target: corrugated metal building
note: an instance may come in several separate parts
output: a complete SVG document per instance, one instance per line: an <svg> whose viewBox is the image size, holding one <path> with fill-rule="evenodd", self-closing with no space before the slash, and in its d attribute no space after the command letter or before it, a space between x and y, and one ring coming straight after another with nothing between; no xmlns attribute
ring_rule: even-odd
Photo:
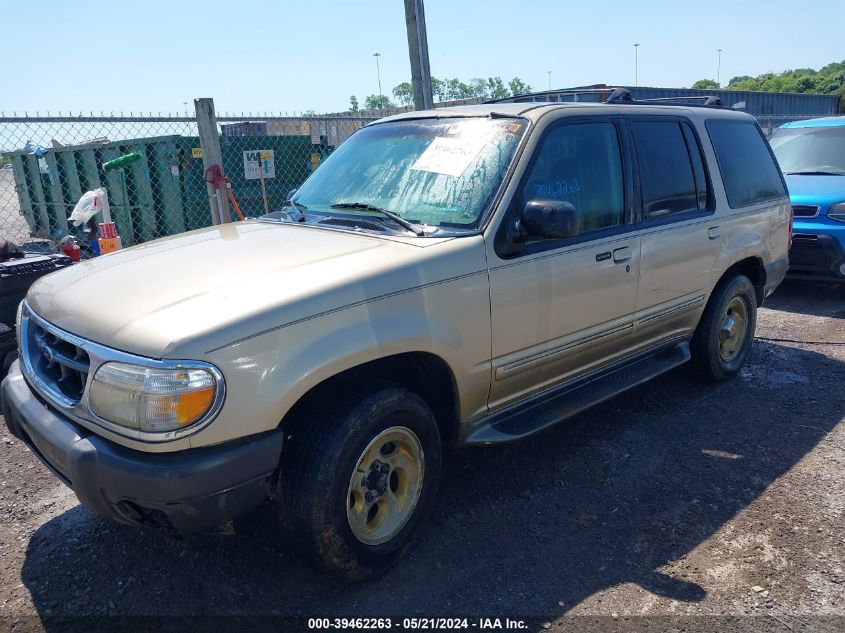
<svg viewBox="0 0 845 633"><path fill-rule="evenodd" d="M242 122L227 124L221 124L221 132L223 136L267 136L267 124L263 122L244 121Z"/></svg>
<svg viewBox="0 0 845 633"><path fill-rule="evenodd" d="M737 104L745 104L740 109L754 115L770 116L775 115L791 116L828 115L837 114L841 99L835 95L728 90L722 89L703 90L682 88L638 87L622 86L630 91L634 99L659 99L715 96L721 98L726 107L733 107ZM515 101L597 101L604 100L615 86L603 84L596 84L589 86L585 86L540 92L511 99ZM584 94L577 91L596 90L594 94Z"/></svg>
<svg viewBox="0 0 845 633"><path fill-rule="evenodd" d="M624 87L638 100L717 96L721 99L725 107L738 109L755 116L763 128L772 128L786 122L798 119L835 115L840 111L841 103L840 97L833 95L729 90L721 89L705 90L681 88L639 87ZM555 101L566 102L601 101L607 98L615 86L603 84L594 85L540 92L510 99L514 101Z"/></svg>
<svg viewBox="0 0 845 633"><path fill-rule="evenodd" d="M626 87L636 100L715 96L721 98L725 107L734 107L755 116L763 128L769 131L783 123L799 119L835 115L840 111L841 105L839 96L799 93L778 93L770 92L648 87ZM246 121L221 125L224 135L281 135L285 136L310 135L314 144L324 144L332 148L337 147L355 131L372 120L412 110L411 105L382 110L367 110L306 117L273 117L260 122ZM514 101L596 102L606 100L615 86L595 84L585 86L532 93L509 99ZM487 99L480 97L434 104L436 108L482 103Z"/></svg>
<svg viewBox="0 0 845 633"><path fill-rule="evenodd" d="M635 99L669 98L676 97L713 96L721 98L725 107L733 107L737 104L745 103L745 107L740 109L755 116L817 116L832 115L838 112L840 100L838 96L817 94L724 90L705 90L639 87L629 88Z"/></svg>
<svg viewBox="0 0 845 633"><path fill-rule="evenodd" d="M247 121L232 123L221 123L222 136L310 136L314 144L326 143L330 147L336 147L347 139L355 131L377 117L368 118L347 116L327 116L297 118L293 117L273 117L261 122Z"/></svg>

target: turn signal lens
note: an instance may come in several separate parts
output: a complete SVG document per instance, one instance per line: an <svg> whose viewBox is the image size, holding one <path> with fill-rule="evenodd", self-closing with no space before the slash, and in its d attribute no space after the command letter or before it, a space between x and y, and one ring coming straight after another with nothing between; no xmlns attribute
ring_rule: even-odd
<svg viewBox="0 0 845 633"><path fill-rule="evenodd" d="M91 409L100 418L131 429L152 433L172 431L189 426L206 416L214 405L218 387L216 378L209 370L198 368L151 368L124 363L110 362L99 367L92 383L89 396Z"/></svg>

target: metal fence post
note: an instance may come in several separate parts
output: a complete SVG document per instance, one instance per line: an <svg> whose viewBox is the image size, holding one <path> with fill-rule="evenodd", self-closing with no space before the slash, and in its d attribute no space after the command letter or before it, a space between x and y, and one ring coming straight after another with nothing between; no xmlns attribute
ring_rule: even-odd
<svg viewBox="0 0 845 633"><path fill-rule="evenodd" d="M222 156L215 112L212 98L199 98L194 100L200 146L202 150L203 167L204 171L214 166L219 166L221 174L224 176ZM216 191L212 183L207 183L207 188L213 224L227 223L231 221L227 195L227 192L221 189Z"/></svg>

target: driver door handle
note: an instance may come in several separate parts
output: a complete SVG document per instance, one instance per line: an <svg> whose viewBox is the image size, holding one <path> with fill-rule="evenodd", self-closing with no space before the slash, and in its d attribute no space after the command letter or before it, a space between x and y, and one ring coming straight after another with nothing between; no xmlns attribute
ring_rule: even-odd
<svg viewBox="0 0 845 633"><path fill-rule="evenodd" d="M618 248L613 251L613 259L615 263L624 263L630 260L632 251L630 246L626 246L624 247Z"/></svg>

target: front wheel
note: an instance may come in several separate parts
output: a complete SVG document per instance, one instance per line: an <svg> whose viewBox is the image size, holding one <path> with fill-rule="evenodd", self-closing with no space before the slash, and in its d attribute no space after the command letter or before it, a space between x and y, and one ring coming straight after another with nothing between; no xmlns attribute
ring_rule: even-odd
<svg viewBox="0 0 845 633"><path fill-rule="evenodd" d="M433 502L441 463L441 444L437 423L428 406L420 397L402 388L384 384L362 395L345 398L336 406L315 410L314 419L301 421L299 433L294 433L282 462L277 499L283 522L297 547L331 573L355 580L364 579L380 573L401 557L411 542L420 522L429 511Z"/></svg>
<svg viewBox="0 0 845 633"><path fill-rule="evenodd" d="M734 376L739 372L749 353L753 341L757 316L756 294L751 282L745 275L739 275L721 283L714 289L692 341L691 349L693 362L703 376L711 381L724 381Z"/></svg>

